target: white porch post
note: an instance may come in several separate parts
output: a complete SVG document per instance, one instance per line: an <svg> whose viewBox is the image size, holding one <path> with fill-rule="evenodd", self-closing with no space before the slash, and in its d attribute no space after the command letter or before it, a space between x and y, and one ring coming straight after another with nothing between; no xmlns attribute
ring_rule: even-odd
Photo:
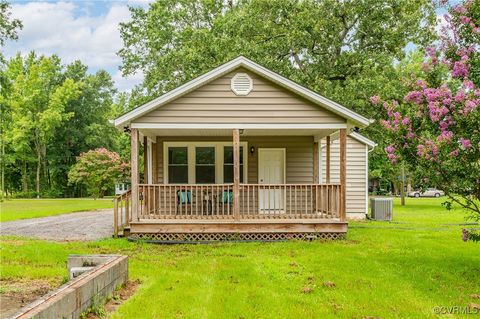
<svg viewBox="0 0 480 319"><path fill-rule="evenodd" d="M239 220L240 216L240 193L239 195L240 189L240 144L239 129L233 129L233 162L234 174L233 182L234 180L233 191L233 212L235 220Z"/></svg>
<svg viewBox="0 0 480 319"><path fill-rule="evenodd" d="M330 136L329 134L326 138L326 183L329 184L330 182L330 160L331 154L330 150L331 144Z"/></svg>
<svg viewBox="0 0 480 319"><path fill-rule="evenodd" d="M346 129L340 129L340 182L341 186L340 197L340 221L346 221L346 138L347 134L346 133Z"/></svg>
<svg viewBox="0 0 480 319"><path fill-rule="evenodd" d="M132 203L132 211L131 213L132 217L132 221L138 221L139 194L138 183L139 185L138 153L139 147L138 129L132 127L131 132L131 181Z"/></svg>

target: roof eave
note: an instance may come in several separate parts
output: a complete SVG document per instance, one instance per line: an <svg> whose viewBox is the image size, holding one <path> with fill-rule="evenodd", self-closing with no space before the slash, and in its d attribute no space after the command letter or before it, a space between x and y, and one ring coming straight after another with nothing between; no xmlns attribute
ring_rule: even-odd
<svg viewBox="0 0 480 319"><path fill-rule="evenodd" d="M358 141L359 141L372 148L375 148L378 144L364 136L359 133L355 132L352 132L348 135L350 136Z"/></svg>

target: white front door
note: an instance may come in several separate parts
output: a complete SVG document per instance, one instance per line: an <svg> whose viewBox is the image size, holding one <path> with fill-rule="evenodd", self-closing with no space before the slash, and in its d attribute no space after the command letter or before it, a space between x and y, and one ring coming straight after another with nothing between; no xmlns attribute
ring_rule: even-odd
<svg viewBox="0 0 480 319"><path fill-rule="evenodd" d="M259 154L259 184L267 184L265 187L260 189L259 194L259 204L260 212L267 213L280 213L284 211L284 194L282 188L273 186L273 184L285 184L285 149L271 149L266 148L258 150Z"/></svg>

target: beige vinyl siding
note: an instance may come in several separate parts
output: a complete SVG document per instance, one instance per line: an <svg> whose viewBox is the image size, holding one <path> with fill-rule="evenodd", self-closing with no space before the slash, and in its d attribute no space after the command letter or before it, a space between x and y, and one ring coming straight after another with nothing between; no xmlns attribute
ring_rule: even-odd
<svg viewBox="0 0 480 319"><path fill-rule="evenodd" d="M258 183L258 148L286 148L286 183L313 183L313 137L309 136L260 136L242 137L241 135L240 140L249 143L246 152L248 152L248 182L253 184ZM157 183L164 183L163 155L164 141L184 141L188 142L197 141L231 141L232 137L200 137L196 136L186 137L157 137ZM250 155L250 146L255 146L255 153Z"/></svg>
<svg viewBox="0 0 480 319"><path fill-rule="evenodd" d="M367 154L367 146L353 138L348 136L347 139L347 187L346 192L347 212L352 213L366 213L366 187L367 189L366 180L368 172L366 168ZM339 165L340 161L339 146L339 141L338 139L332 142L331 151L331 183L339 183ZM325 140L322 141L321 162L321 167L322 181L325 182L326 178L326 161Z"/></svg>
<svg viewBox="0 0 480 319"><path fill-rule="evenodd" d="M319 124L329 124L346 123L344 119L333 113L320 107L297 95L251 72L242 69L238 69L203 86L134 120L133 123L178 123L231 124L242 123L255 124L262 123L275 124L298 123ZM238 72L248 73L253 80L253 90L246 96L236 96L231 89L230 80Z"/></svg>

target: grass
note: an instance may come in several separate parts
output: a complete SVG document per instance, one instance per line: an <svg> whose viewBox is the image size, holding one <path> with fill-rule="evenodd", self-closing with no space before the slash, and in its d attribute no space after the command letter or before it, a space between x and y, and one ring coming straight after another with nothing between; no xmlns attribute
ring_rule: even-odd
<svg viewBox="0 0 480 319"><path fill-rule="evenodd" d="M480 301L470 295L480 294L480 243L461 242L461 226L448 224L460 224L464 222L464 212L458 209L448 212L440 206L441 200L429 199L410 199L404 209L395 203L394 218L397 223L384 223L369 221L351 223L347 240L330 242L228 243L209 245L178 245L166 246L129 242L124 239L110 239L93 242L77 242L59 243L20 238L2 237L0 246L1 260L0 279L5 282L42 279L60 283L64 279L66 256L71 253L118 253L130 255L130 278L142 280L139 290L113 314L112 318L361 318L368 317L393 318L438 318L432 308L436 306L466 306ZM456 315L447 318L462 318ZM470 319L476 315L465 315Z"/></svg>
<svg viewBox="0 0 480 319"><path fill-rule="evenodd" d="M0 202L0 222L12 221L13 220L34 218L43 217L67 213L107 208L113 208L113 199L99 199L95 200L90 198L83 198L81 199L17 199Z"/></svg>

